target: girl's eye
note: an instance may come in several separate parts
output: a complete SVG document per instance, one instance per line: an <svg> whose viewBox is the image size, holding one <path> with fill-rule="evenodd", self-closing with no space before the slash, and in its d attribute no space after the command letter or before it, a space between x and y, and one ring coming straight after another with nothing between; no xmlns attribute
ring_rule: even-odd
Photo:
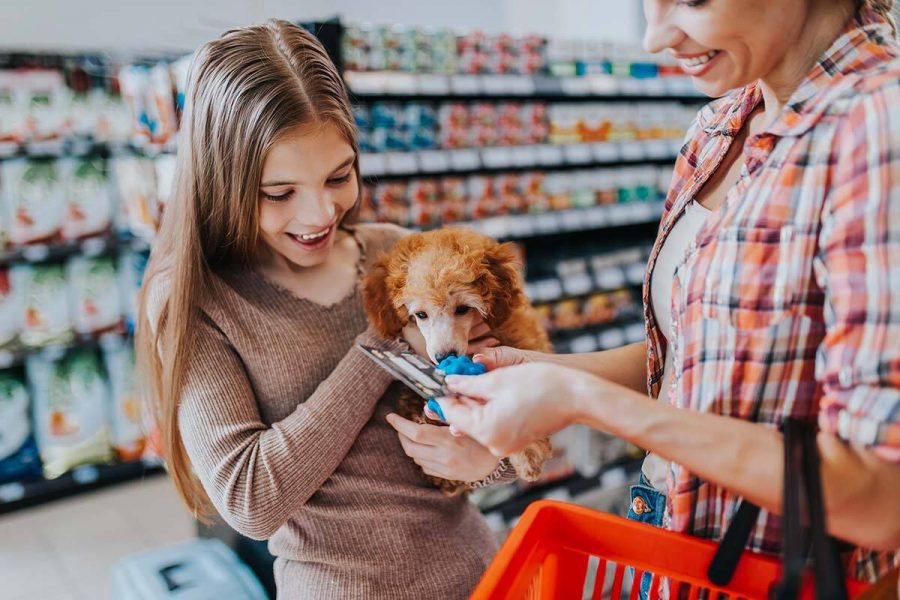
<svg viewBox="0 0 900 600"><path fill-rule="evenodd" d="M283 202L289 200L293 194L293 191L290 191L280 195L272 195L264 193L263 192L263 196L268 200L274 202Z"/></svg>
<svg viewBox="0 0 900 600"><path fill-rule="evenodd" d="M457 316L461 316L466 314L470 311L470 307L468 306L461 305L456 308L455 313Z"/></svg>
<svg viewBox="0 0 900 600"><path fill-rule="evenodd" d="M689 7L699 7L707 3L707 0L681 0L678 4Z"/></svg>
<svg viewBox="0 0 900 600"><path fill-rule="evenodd" d="M415 313L416 318L417 318L421 320L426 320L428 317L426 313L424 312L420 311Z"/></svg>
<svg viewBox="0 0 900 600"><path fill-rule="evenodd" d="M334 186L339 186L345 184L350 180L352 172L348 172L347 174L340 177L332 178L328 180L328 184Z"/></svg>

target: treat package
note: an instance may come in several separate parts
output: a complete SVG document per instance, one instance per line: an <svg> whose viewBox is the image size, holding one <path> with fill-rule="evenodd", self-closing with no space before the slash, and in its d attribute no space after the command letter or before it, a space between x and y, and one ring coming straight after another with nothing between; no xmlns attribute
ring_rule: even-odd
<svg viewBox="0 0 900 600"><path fill-rule="evenodd" d="M39 160L23 159L3 161L0 176L3 182L3 211L8 227L9 242L13 245L24 245L51 241L59 234L65 212L65 188L57 163L51 160Z"/></svg>
<svg viewBox="0 0 900 600"><path fill-rule="evenodd" d="M34 347L68 343L74 338L68 305L67 282L63 265L55 264L27 265L14 265L11 270L11 285L21 296L23 316L20 338L24 345Z"/></svg>
<svg viewBox="0 0 900 600"><path fill-rule="evenodd" d="M0 349L8 348L17 344L23 319L22 300L19 287L14 287L10 270L6 268L0 268Z"/></svg>
<svg viewBox="0 0 900 600"><path fill-rule="evenodd" d="M109 330L120 324L123 313L116 266L112 257L93 257L75 256L68 262L67 267L71 310L75 331L79 334L91 334Z"/></svg>
<svg viewBox="0 0 900 600"><path fill-rule="evenodd" d="M431 227L439 225L441 220L441 206L440 187L438 181L434 179L417 179L410 182L408 188L408 192L411 208L411 225L418 227Z"/></svg>
<svg viewBox="0 0 900 600"><path fill-rule="evenodd" d="M118 265L118 289L121 306L125 316L126 329L130 332L134 332L136 325L136 318L138 303L138 298L144 274L150 255L146 252L131 251L119 254Z"/></svg>
<svg viewBox="0 0 900 600"><path fill-rule="evenodd" d="M104 233L110 230L115 216L113 199L104 161L98 158L86 158L64 162L62 168L67 172L66 187L67 208L61 229L62 237L66 239L77 239Z"/></svg>
<svg viewBox="0 0 900 600"><path fill-rule="evenodd" d="M23 378L18 371L6 370L0 372L0 484L41 477L41 465L36 443L32 431L29 413L29 397Z"/></svg>
<svg viewBox="0 0 900 600"><path fill-rule="evenodd" d="M121 339L104 347L103 357L110 385L112 444L119 459L125 461L139 460L145 453L146 441L142 405L135 385L134 374L134 354L132 346Z"/></svg>
<svg viewBox="0 0 900 600"><path fill-rule="evenodd" d="M52 480L80 465L103 463L113 459L108 422L108 391L99 357L94 351L82 349L70 352L59 359L34 354L26 360L26 369L32 393L36 435L45 477Z"/></svg>
<svg viewBox="0 0 900 600"><path fill-rule="evenodd" d="M113 160L113 167L118 186L121 203L121 209L125 227L130 233L147 241L154 239L159 222L158 190L153 162L148 159L136 157L124 157Z"/></svg>

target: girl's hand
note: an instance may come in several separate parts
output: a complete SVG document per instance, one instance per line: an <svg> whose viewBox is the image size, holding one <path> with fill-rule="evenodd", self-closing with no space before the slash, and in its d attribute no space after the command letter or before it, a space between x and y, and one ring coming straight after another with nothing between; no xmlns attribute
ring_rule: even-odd
<svg viewBox="0 0 900 600"><path fill-rule="evenodd" d="M395 414L389 414L386 419L398 432L400 441L406 454L429 475L451 480L467 482L479 481L494 471L499 466L499 460L485 448L467 436L458 437L451 435L448 427L414 423Z"/></svg>
<svg viewBox="0 0 900 600"><path fill-rule="evenodd" d="M484 352L492 348L500 346L499 340L494 336L486 322L479 316L479 320L470 332L469 341L466 353L470 355Z"/></svg>
<svg viewBox="0 0 900 600"><path fill-rule="evenodd" d="M463 396L455 398L446 397L437 399L448 422L455 429L471 437L488 448L495 457L504 457L520 450L530 443L556 432L575 422L579 415L582 398L602 397L602 380L578 370L544 363L528 363L492 371L482 376L451 376L447 378L449 389Z"/></svg>
<svg viewBox="0 0 900 600"><path fill-rule="evenodd" d="M427 357L426 341L415 323L410 322L402 329L402 337L415 353L423 357Z"/></svg>

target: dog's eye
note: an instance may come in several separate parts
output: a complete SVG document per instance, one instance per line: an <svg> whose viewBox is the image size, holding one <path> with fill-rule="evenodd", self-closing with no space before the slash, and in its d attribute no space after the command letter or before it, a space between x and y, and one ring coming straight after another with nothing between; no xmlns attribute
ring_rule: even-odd
<svg viewBox="0 0 900 600"><path fill-rule="evenodd" d="M415 313L415 315L418 319L423 320L427 319L428 315L424 312L420 311Z"/></svg>
<svg viewBox="0 0 900 600"><path fill-rule="evenodd" d="M461 305L456 308L455 313L457 316L461 316L466 314L471 310L469 306Z"/></svg>

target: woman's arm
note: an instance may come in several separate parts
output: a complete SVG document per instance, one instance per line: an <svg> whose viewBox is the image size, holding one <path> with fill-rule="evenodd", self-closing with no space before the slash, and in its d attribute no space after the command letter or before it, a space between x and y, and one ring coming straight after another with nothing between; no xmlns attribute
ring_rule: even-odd
<svg viewBox="0 0 900 600"><path fill-rule="evenodd" d="M475 361L484 363L489 370L529 362L542 362L556 364L583 371L616 383L634 391L647 393L646 340L624 346L600 352L572 354L556 354L516 349L509 347L501 347L485 350L475 357Z"/></svg>
<svg viewBox="0 0 900 600"><path fill-rule="evenodd" d="M195 471L211 500L225 520L238 531L254 539L267 539L318 490L344 458L393 378L354 346L326 379L286 418L269 426L262 422L255 397L241 361L223 333L205 318L197 326L191 364L187 367L179 412L179 424L185 447ZM356 340L376 347L385 343L365 332Z"/></svg>

